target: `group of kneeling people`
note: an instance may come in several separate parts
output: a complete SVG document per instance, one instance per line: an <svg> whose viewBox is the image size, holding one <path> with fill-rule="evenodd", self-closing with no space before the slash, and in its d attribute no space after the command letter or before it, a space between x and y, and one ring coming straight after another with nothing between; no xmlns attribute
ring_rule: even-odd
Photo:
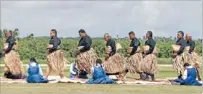
<svg viewBox="0 0 203 94"><path fill-rule="evenodd" d="M150 30L146 34L147 39L142 49L140 48L141 44L139 40L135 37L135 33L133 31L129 32L129 37L131 41L129 47L127 51L129 55L126 60L125 57L116 51L120 48L115 42L108 33L104 34L104 39L106 43L105 56L105 60L103 61L99 59L96 53L93 48L91 48L92 43L92 39L86 34L85 30L79 29L79 34L81 38L79 41L77 50L76 51L76 63L71 64L70 71L70 78L79 78L88 79L87 74L92 74L92 79L86 82L89 84L110 84L115 82L111 79L123 80L125 76L128 72L133 73L138 73L140 76L140 80L150 80L155 81L155 75L157 71L157 53L158 53L155 40L153 38L153 34ZM50 32L50 39L49 43L47 47L47 60L48 62L45 77L42 76L42 71L40 66L34 58L31 58L27 68L28 73L27 82L32 83L47 83L49 74L54 71L59 73L59 74L62 79L65 78L64 73L64 66L67 61L63 53L60 49L61 40L57 36L57 32L54 28ZM24 75L24 69L21 61L17 53L13 48L15 45L15 40L10 31L7 35L8 37L5 44L8 44L8 47L5 46L3 53L5 64L5 74L4 74L6 78L11 78L16 79L27 78ZM179 47L177 51L173 51L173 63L174 67L180 75L179 79L180 78L183 73L184 69L184 64L188 63L193 64L191 63L197 64L199 61L195 58L189 58L185 59L184 56L191 57L198 57L194 50L194 43L190 38L187 42L183 39L184 35L183 31L178 31L178 39L176 43ZM189 52L184 52L185 46L190 46ZM187 76L192 72L188 71ZM197 78L192 75L193 79ZM179 81L180 82L184 80Z"/></svg>

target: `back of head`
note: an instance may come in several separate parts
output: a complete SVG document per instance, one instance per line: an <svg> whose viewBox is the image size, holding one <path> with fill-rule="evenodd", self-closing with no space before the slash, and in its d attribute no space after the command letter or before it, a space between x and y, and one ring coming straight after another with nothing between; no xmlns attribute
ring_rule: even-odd
<svg viewBox="0 0 203 94"><path fill-rule="evenodd" d="M102 64L102 60L101 59L97 59L96 62L96 64L100 64L101 65Z"/></svg>
<svg viewBox="0 0 203 94"><path fill-rule="evenodd" d="M31 59L30 57L30 62L36 62L37 63L36 59L32 57Z"/></svg>
<svg viewBox="0 0 203 94"><path fill-rule="evenodd" d="M185 67L189 67L191 65L189 63L185 63L184 66Z"/></svg>

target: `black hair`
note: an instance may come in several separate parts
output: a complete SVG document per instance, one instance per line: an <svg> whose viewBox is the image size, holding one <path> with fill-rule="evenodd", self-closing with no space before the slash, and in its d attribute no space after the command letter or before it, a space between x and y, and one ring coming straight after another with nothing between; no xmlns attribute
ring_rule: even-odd
<svg viewBox="0 0 203 94"><path fill-rule="evenodd" d="M153 37L153 35L152 31L148 31L147 33L148 33L150 37Z"/></svg>
<svg viewBox="0 0 203 94"><path fill-rule="evenodd" d="M79 32L80 33L86 33L84 29L80 29Z"/></svg>
<svg viewBox="0 0 203 94"><path fill-rule="evenodd" d="M131 34L135 35L135 34L132 30L131 32L130 30L129 35Z"/></svg>
<svg viewBox="0 0 203 94"><path fill-rule="evenodd" d="M102 64L102 60L101 59L97 59L96 62L96 64L100 64L101 65Z"/></svg>
<svg viewBox="0 0 203 94"><path fill-rule="evenodd" d="M184 66L185 67L187 67L191 65L189 63L185 63Z"/></svg>
<svg viewBox="0 0 203 94"><path fill-rule="evenodd" d="M36 59L32 57L31 59L30 57L30 62L36 62L37 63Z"/></svg>
<svg viewBox="0 0 203 94"><path fill-rule="evenodd" d="M55 36L57 36L57 30L55 29L51 29L51 31L55 33Z"/></svg>
<svg viewBox="0 0 203 94"><path fill-rule="evenodd" d="M184 36L184 32L182 31L178 31L178 33L179 33L183 36Z"/></svg>

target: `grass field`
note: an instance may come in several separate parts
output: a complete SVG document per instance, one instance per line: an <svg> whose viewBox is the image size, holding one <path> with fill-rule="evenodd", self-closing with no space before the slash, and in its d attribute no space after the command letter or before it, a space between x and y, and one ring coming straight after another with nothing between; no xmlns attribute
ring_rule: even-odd
<svg viewBox="0 0 203 94"><path fill-rule="evenodd" d="M202 90L202 88L201 87L187 86L182 86L162 85L147 85L117 85L119 84L111 85L95 85L75 84L66 84L68 83L61 84L63 83L57 84L19 84L15 83L17 84L1 84L1 93L4 94L65 94L69 93L74 94L83 94L86 92L93 94L103 94L104 91L105 93L106 94L131 94L201 94ZM175 77L177 76L175 70L171 67L165 67L161 66L163 67L159 67L159 72L156 77L159 79L162 79L170 77ZM159 64L168 64L171 62L170 59L159 59ZM138 75L137 74L133 75L129 74L127 76L128 79L133 79L138 78ZM65 71L65 74L68 78L69 72L69 68L67 67ZM0 72L2 76L3 67L0 67ZM45 67L43 67L43 72L45 72ZM47 61L43 60L42 63L44 63ZM52 75L57 75L53 73Z"/></svg>
<svg viewBox="0 0 203 94"><path fill-rule="evenodd" d="M77 94L81 94L84 92L88 92L94 94L102 94L102 92L105 92L105 94L123 94L124 92L132 94L150 94L148 93L155 94L201 94L201 87L197 87L189 86L191 87L186 86L182 86L162 85L138 85L95 85L75 84L66 84L68 83L61 84L63 83L57 84L19 84L15 83L17 84L1 84L1 92L4 94L14 94L12 93L19 94L26 94L30 93L37 94L61 94L70 93ZM159 73L157 76L157 78L161 78L176 77L176 72L171 68L173 67L159 67L160 72ZM127 78L130 79L138 78L138 75L134 75L129 74L128 73ZM69 74L69 72L68 67L65 71L65 75L68 76ZM4 68L1 68L1 72L2 74L2 69ZM45 71L45 68L43 68L43 71ZM60 92L61 93L56 93L56 92ZM51 75L55 75L57 74L53 74Z"/></svg>

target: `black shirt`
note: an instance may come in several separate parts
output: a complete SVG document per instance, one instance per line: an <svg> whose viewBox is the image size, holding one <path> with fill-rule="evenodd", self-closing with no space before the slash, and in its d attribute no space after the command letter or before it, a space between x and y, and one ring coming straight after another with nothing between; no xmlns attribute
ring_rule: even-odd
<svg viewBox="0 0 203 94"><path fill-rule="evenodd" d="M109 54L109 56L111 56L115 54L116 52L116 45L114 40L112 39L111 39L107 41L106 46L106 47L110 46L112 50Z"/></svg>
<svg viewBox="0 0 203 94"><path fill-rule="evenodd" d="M7 44L8 42L8 47L5 51L5 53L7 53L11 51L15 43L16 39L12 36L8 37L8 39L6 41Z"/></svg>
<svg viewBox="0 0 203 94"><path fill-rule="evenodd" d="M190 46L189 53L193 52L195 48L195 42L191 40L189 42L188 40L186 46Z"/></svg>
<svg viewBox="0 0 203 94"><path fill-rule="evenodd" d="M132 52L131 51L130 55L134 55L136 52L139 45L140 47L140 41L136 38L135 38L131 40L130 47L133 47Z"/></svg>
<svg viewBox="0 0 203 94"><path fill-rule="evenodd" d="M151 38L147 38L149 39L145 42L146 43L144 44L149 46L149 50L146 54L146 55L151 54L152 54L156 44L155 40Z"/></svg>
<svg viewBox="0 0 203 94"><path fill-rule="evenodd" d="M53 45L53 47L51 48L49 48L49 52L51 52L56 51L58 47L61 43L61 40L57 37L55 36L51 38L49 42L49 44Z"/></svg>
<svg viewBox="0 0 203 94"><path fill-rule="evenodd" d="M180 45L180 48L178 52L176 53L179 55L181 55L183 52L186 45L186 41L182 38L181 38L176 41L176 45Z"/></svg>
<svg viewBox="0 0 203 94"><path fill-rule="evenodd" d="M80 39L78 46L84 46L81 50L80 48L80 52L84 52L90 50L92 44L92 40L87 34L86 37Z"/></svg>

